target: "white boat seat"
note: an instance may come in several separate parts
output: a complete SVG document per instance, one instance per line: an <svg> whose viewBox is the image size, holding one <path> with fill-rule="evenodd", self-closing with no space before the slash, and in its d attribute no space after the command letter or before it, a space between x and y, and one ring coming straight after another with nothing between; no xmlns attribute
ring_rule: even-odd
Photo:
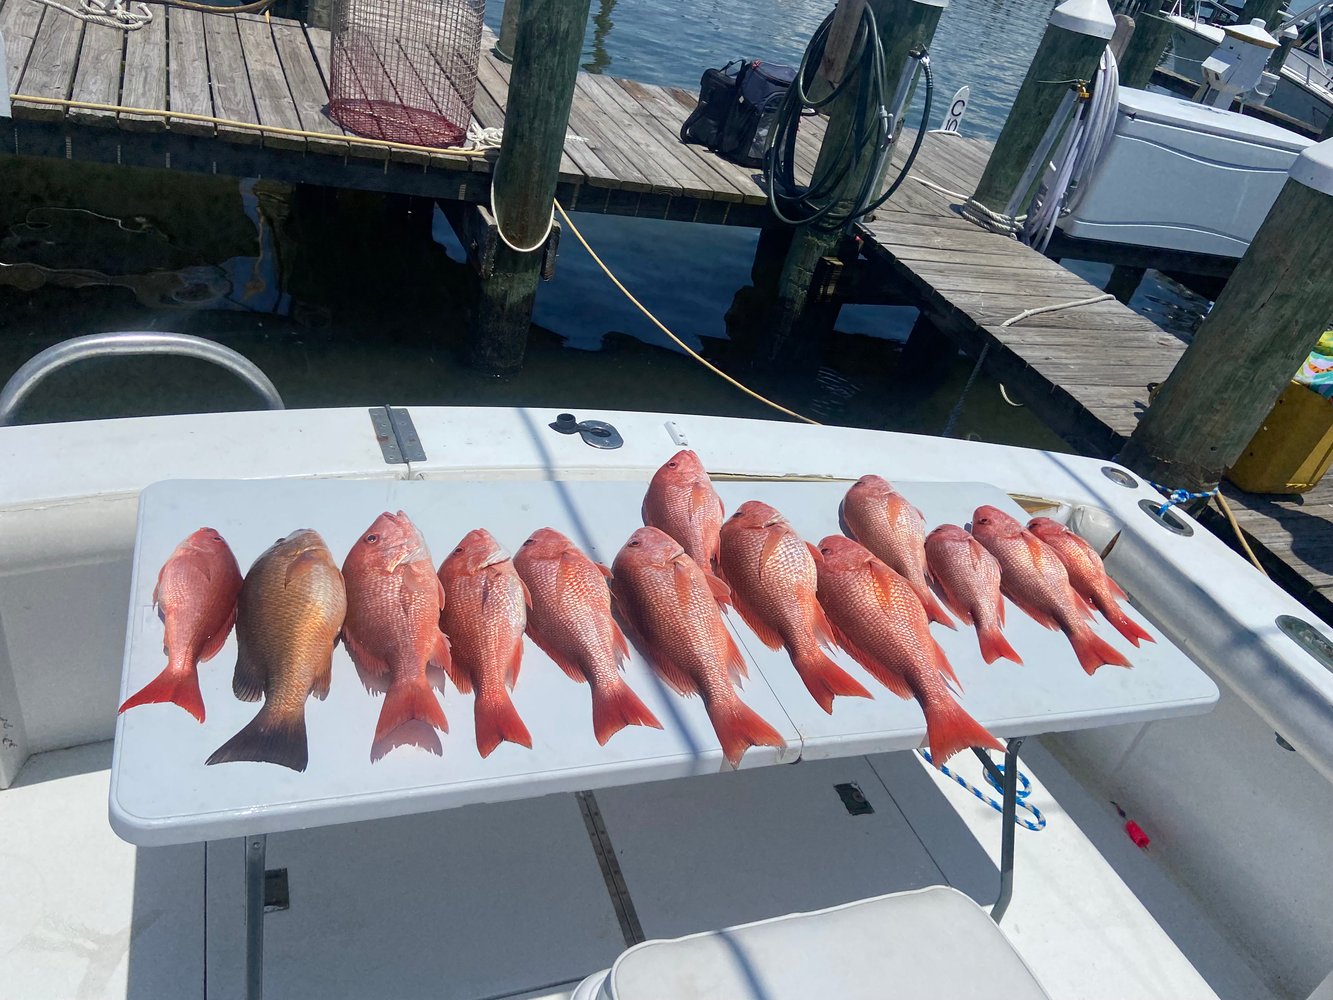
<svg viewBox="0 0 1333 1000"><path fill-rule="evenodd" d="M608 970L583 981L570 1000L914 1000L962 1000L1003 997L1007 1000L1051 1000L987 913L965 895L949 887L937 886L862 900L819 911L798 913L670 940L648 940L625 951Z"/></svg>

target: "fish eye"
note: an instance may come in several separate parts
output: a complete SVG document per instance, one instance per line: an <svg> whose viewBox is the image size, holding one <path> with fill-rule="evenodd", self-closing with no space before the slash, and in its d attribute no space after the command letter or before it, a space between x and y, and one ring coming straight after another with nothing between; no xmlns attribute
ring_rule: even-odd
<svg viewBox="0 0 1333 1000"><path fill-rule="evenodd" d="M371 533L364 537L364 540L366 543L373 544L379 540L379 536L375 533Z"/></svg>
<svg viewBox="0 0 1333 1000"><path fill-rule="evenodd" d="M825 554L829 554L831 551L831 547L824 547L820 549L821 553Z"/></svg>
<svg viewBox="0 0 1333 1000"><path fill-rule="evenodd" d="M633 539L628 542L629 547L636 547L640 545L640 541L636 539Z"/></svg>
<svg viewBox="0 0 1333 1000"><path fill-rule="evenodd" d="M463 549L461 545L454 550L454 554L459 554L463 552Z"/></svg>
<svg viewBox="0 0 1333 1000"><path fill-rule="evenodd" d="M221 536L217 534L212 535L212 540L216 542L222 542L223 540Z"/></svg>
<svg viewBox="0 0 1333 1000"><path fill-rule="evenodd" d="M669 468L673 468L673 469L678 467L678 463L676 460L672 460L667 463Z"/></svg>
<svg viewBox="0 0 1333 1000"><path fill-rule="evenodd" d="M534 543L534 539L530 538L522 542L525 547Z"/></svg>

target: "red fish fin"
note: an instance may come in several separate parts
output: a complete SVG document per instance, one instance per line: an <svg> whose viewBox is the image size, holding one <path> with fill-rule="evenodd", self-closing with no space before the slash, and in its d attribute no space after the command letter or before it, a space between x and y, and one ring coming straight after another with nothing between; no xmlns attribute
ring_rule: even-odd
<svg viewBox="0 0 1333 1000"><path fill-rule="evenodd" d="M526 628L527 636L571 679L579 683L586 683L587 679L584 674L574 662L547 642L536 628L530 619Z"/></svg>
<svg viewBox="0 0 1333 1000"><path fill-rule="evenodd" d="M714 497L714 492L709 483L705 482L696 482L691 486L690 495L690 514L691 520L697 514L705 510L710 504ZM721 507L720 498L717 506Z"/></svg>
<svg viewBox="0 0 1333 1000"><path fill-rule="evenodd" d="M520 577L519 584L523 595L525 611L530 612L533 607L533 601L529 589L524 581ZM557 580L557 591L558 593L559 583Z"/></svg>
<svg viewBox="0 0 1333 1000"><path fill-rule="evenodd" d="M1004 597L1002 592L997 592L996 597L995 615L997 624L1002 628L1006 622L1006 607Z"/></svg>
<svg viewBox="0 0 1333 1000"><path fill-rule="evenodd" d="M1008 592L1008 596L1011 601L1037 623L1045 628L1058 631L1061 627L1051 614L1022 600L1012 592Z"/></svg>
<svg viewBox="0 0 1333 1000"><path fill-rule="evenodd" d="M744 599L738 591L734 595L733 605L735 609L746 624L767 648L775 650L783 645L782 639L754 610Z"/></svg>
<svg viewBox="0 0 1333 1000"><path fill-rule="evenodd" d="M371 756L372 763L377 762L394 749L403 746L415 746L438 756L442 756L442 744L435 728L421 720L410 720L392 730L382 739L372 741Z"/></svg>
<svg viewBox="0 0 1333 1000"><path fill-rule="evenodd" d="M1111 578L1109 574L1105 574L1105 578L1106 582L1113 596L1119 599L1127 599L1127 593Z"/></svg>
<svg viewBox="0 0 1333 1000"><path fill-rule="evenodd" d="M1130 662L1118 651L1090 629L1085 627L1068 636L1081 666L1091 676L1101 665L1131 666Z"/></svg>
<svg viewBox="0 0 1333 1000"><path fill-rule="evenodd" d="M758 566L761 572L763 567L786 539L786 532L779 530L773 530L780 526L774 525L772 529L767 529L758 562Z"/></svg>
<svg viewBox="0 0 1333 1000"><path fill-rule="evenodd" d="M613 639L613 651L615 655L618 668L623 669L623 664L630 656L629 645L626 636L618 624L613 619L612 623Z"/></svg>
<svg viewBox="0 0 1333 1000"><path fill-rule="evenodd" d="M236 605L233 605L226 621L214 634L209 637L200 652L197 661L198 663L207 662L217 655L225 644L234 626L237 613Z"/></svg>
<svg viewBox="0 0 1333 1000"><path fill-rule="evenodd" d="M840 696L874 698L868 690L829 658L823 651L817 649L801 656L792 655L792 662L803 682L814 699L827 713L832 714L834 697Z"/></svg>
<svg viewBox="0 0 1333 1000"><path fill-rule="evenodd" d="M912 698L913 694L905 679L895 671L880 664L878 660L857 646L842 630L834 628L839 645L859 664L894 694L903 699Z"/></svg>
<svg viewBox="0 0 1333 1000"><path fill-rule="evenodd" d="M816 601L814 605L814 613L812 621L812 629L814 637L819 644L825 646L834 646L838 644L836 633L822 606Z"/></svg>
<svg viewBox="0 0 1333 1000"><path fill-rule="evenodd" d="M719 605L726 606L733 604L734 596L730 587L723 579L708 570L704 570L704 577L712 593Z"/></svg>
<svg viewBox="0 0 1333 1000"><path fill-rule="evenodd" d="M488 757L501 742L509 741L530 749L532 745L531 737L506 691L501 688L495 691L479 692L475 701L474 714L477 746L482 758Z"/></svg>
<svg viewBox="0 0 1333 1000"><path fill-rule="evenodd" d="M428 658L428 665L448 673L453 671L451 648L446 636L437 630L431 651Z"/></svg>
<svg viewBox="0 0 1333 1000"><path fill-rule="evenodd" d="M1005 751L1005 746L974 719L953 698L944 698L923 704L927 730L927 740L933 764L938 768L955 754L970 747L978 747Z"/></svg>
<svg viewBox="0 0 1333 1000"><path fill-rule="evenodd" d="M318 699L322 701L326 698L330 691L332 675L332 649L328 661L322 666L313 678L311 693Z"/></svg>
<svg viewBox="0 0 1333 1000"><path fill-rule="evenodd" d="M118 714L137 706L149 704L171 703L180 706L201 723L205 722L205 710L197 673L193 671L178 670L168 667L139 691L125 700L118 710Z"/></svg>
<svg viewBox="0 0 1333 1000"><path fill-rule="evenodd" d="M706 703L707 712L727 761L734 768L738 766L745 751L752 746L786 747L785 741L779 733L759 715L733 694L720 700L710 699Z"/></svg>
<svg viewBox="0 0 1333 1000"><path fill-rule="evenodd" d="M289 586L295 578L324 565L326 556L323 550L314 549L303 552L289 563L284 578L284 586Z"/></svg>
<svg viewBox="0 0 1333 1000"><path fill-rule="evenodd" d="M927 588L921 591L918 595L929 619L956 631L957 626L943 609L931 590Z"/></svg>
<svg viewBox="0 0 1333 1000"><path fill-rule="evenodd" d="M346 650L365 686L368 691L382 692L386 690L385 682L390 669L387 663L364 646L343 628L341 637Z"/></svg>
<svg viewBox="0 0 1333 1000"><path fill-rule="evenodd" d="M308 762L308 749L304 711L283 718L275 715L264 706L252 721L214 752L205 762L210 765L226 762L244 761L265 762L281 765L300 772L305 770Z"/></svg>
<svg viewBox="0 0 1333 1000"><path fill-rule="evenodd" d="M977 637L981 653L985 662L989 664L1000 658L1006 658L1021 666L1023 661L1002 633L998 625L977 627Z"/></svg>
<svg viewBox="0 0 1333 1000"><path fill-rule="evenodd" d="M974 621L970 609L953 595L943 583L940 577L936 576L936 588L943 604L965 625L972 625Z"/></svg>
<svg viewBox="0 0 1333 1000"><path fill-rule="evenodd" d="M622 681L608 686L593 686L592 691L592 711L594 735L600 745L605 745L610 738L626 726L639 725L662 729L662 724L627 685Z"/></svg>
<svg viewBox="0 0 1333 1000"><path fill-rule="evenodd" d="M613 580L613 574L611 569L602 563L594 562L594 565L607 581Z"/></svg>
<svg viewBox="0 0 1333 1000"><path fill-rule="evenodd" d="M519 675L523 652L522 635L515 638L514 646L509 659L505 666L504 677L506 686L512 691Z"/></svg>
<svg viewBox="0 0 1333 1000"><path fill-rule="evenodd" d="M1108 605L1101 608L1103 615L1121 635L1138 647L1141 640L1155 642L1154 637L1133 620L1120 608L1111 601Z"/></svg>
<svg viewBox="0 0 1333 1000"><path fill-rule="evenodd" d="M238 650L237 662L234 670L232 687L234 695L240 700L248 702L258 701L262 698L267 678L267 672L260 658L249 656L243 647Z"/></svg>
<svg viewBox="0 0 1333 1000"><path fill-rule="evenodd" d="M665 683L677 693L684 696L692 696L699 693L699 687L694 678L686 671L670 660L653 655L648 655L651 666L661 679Z"/></svg>
<svg viewBox="0 0 1333 1000"><path fill-rule="evenodd" d="M1026 530L1022 530L1021 536L1028 549L1033 561L1039 565L1043 560L1048 558L1052 550L1036 536Z"/></svg>
<svg viewBox="0 0 1333 1000"><path fill-rule="evenodd" d="M933 646L932 657L935 665L940 674L953 684L958 690L962 691L962 686L947 657L945 652L938 642L932 636L931 641Z"/></svg>
<svg viewBox="0 0 1333 1000"><path fill-rule="evenodd" d="M816 566L819 566L823 561L823 556L815 545L807 541L805 544L809 553L815 562Z"/></svg>
<svg viewBox="0 0 1333 1000"><path fill-rule="evenodd" d="M423 677L415 682L393 684L387 693L378 720L374 738L377 743L383 740L395 730L413 720L419 720L443 732L448 732L447 720L435 694Z"/></svg>
<svg viewBox="0 0 1333 1000"><path fill-rule="evenodd" d="M680 604L685 606L689 604L693 586L693 578L687 561L689 556L678 557L672 564L674 581L677 599Z"/></svg>
<svg viewBox="0 0 1333 1000"><path fill-rule="evenodd" d="M748 666L731 633L726 631L726 664L731 681L735 684L740 684L742 680L748 679Z"/></svg>

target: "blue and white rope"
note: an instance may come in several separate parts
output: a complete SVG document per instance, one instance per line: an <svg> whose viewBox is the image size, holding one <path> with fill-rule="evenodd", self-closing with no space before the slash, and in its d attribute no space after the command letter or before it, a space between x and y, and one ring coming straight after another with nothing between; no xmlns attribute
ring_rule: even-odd
<svg viewBox="0 0 1333 1000"><path fill-rule="evenodd" d="M1026 775L1019 771L1016 795L1016 806L1027 811L1033 816L1031 820L1015 815L1015 823L1035 832L1044 829L1046 825L1046 819L1037 807L1026 801L1031 791L1030 782ZM975 797L989 805L998 812L1003 812L1002 802L998 802L986 792L976 787L944 765L940 765L938 770L972 793ZM982 772L986 782L992 789L1003 794L1003 789L998 785L988 769ZM916 751L929 763L933 763L930 753L924 749ZM1003 775L1004 771L1004 764L995 764L996 769Z"/></svg>
<svg viewBox="0 0 1333 1000"><path fill-rule="evenodd" d="M1218 494L1220 486L1205 492L1192 492L1182 489L1170 489L1150 480L1148 484L1160 492L1166 495L1166 500L1158 510L1158 517L1162 516L1173 506L1193 500L1206 500Z"/></svg>

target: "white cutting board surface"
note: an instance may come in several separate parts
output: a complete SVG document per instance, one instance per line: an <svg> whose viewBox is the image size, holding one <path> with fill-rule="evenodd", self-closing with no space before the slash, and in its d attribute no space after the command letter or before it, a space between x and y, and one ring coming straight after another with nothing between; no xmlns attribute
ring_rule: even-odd
<svg viewBox="0 0 1333 1000"><path fill-rule="evenodd" d="M637 651L626 666L626 679L666 728L627 727L600 748L593 737L588 686L573 683L529 639L513 700L534 738L531 750L505 742L484 761L475 748L471 697L448 688L442 700L450 726L442 757L404 746L372 764L369 745L383 700L366 692L341 645L334 654L332 689L327 701L308 700L309 767L301 774L276 765L244 762L205 766L206 757L254 716L258 705L236 701L230 689L236 649L234 634L216 658L199 669L208 719L203 726L174 704L137 707L118 718L110 795L111 826L126 840L141 845L182 843L348 822L569 791L728 770L699 698L680 698L659 682ZM228 540L244 572L272 540L304 526L321 532L339 565L356 539L383 510L405 510L422 530L437 564L470 528L485 527L513 552L536 527L554 526L608 566L639 520L644 481L175 481L156 484L142 492L121 698L137 690L163 669L162 626L151 604L157 573L177 543L201 525L216 528ZM1212 681L1163 638L1137 652L1102 622L1097 629L1136 663L1133 671L1104 666L1093 678L1083 674L1063 634L1046 631L1011 607L1006 633L1026 664L982 663L972 629L933 626L964 686L963 705L1000 737L1095 726L1208 710L1218 697ZM740 697L785 736L787 749L750 748L741 767L916 747L923 741L924 721L917 703L896 698L841 653L834 657L876 694L874 700L839 698L830 717L811 699L783 651L767 650L734 614L727 619L752 667ZM838 530L837 509L848 484L837 482L718 482L728 512L751 497L776 505L811 542ZM989 503L1023 514L1001 491L985 484L897 484L924 511L929 525L965 522L978 504Z"/></svg>

